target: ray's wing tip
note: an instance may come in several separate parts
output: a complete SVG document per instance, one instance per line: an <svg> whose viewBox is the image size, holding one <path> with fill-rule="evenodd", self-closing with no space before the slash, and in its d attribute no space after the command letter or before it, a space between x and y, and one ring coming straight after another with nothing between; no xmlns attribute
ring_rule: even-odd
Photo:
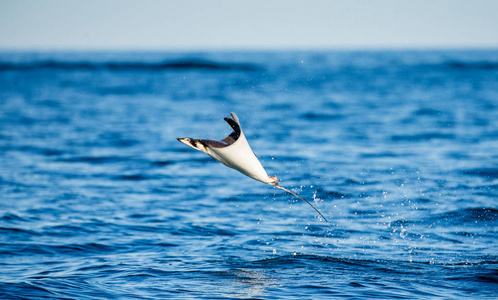
<svg viewBox="0 0 498 300"><path fill-rule="evenodd" d="M230 112L231 119L230 117L225 117L224 120L230 119L236 121L238 121L238 117L237 116L234 112Z"/></svg>
<svg viewBox="0 0 498 300"><path fill-rule="evenodd" d="M234 112L232 112L230 113L234 121L240 125L239 120L237 116Z"/></svg>

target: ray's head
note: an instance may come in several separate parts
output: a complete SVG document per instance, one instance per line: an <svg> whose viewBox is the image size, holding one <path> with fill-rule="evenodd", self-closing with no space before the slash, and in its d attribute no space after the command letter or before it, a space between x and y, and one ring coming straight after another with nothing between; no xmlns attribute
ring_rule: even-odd
<svg viewBox="0 0 498 300"><path fill-rule="evenodd" d="M177 138L177 140L185 144L186 145L191 147L202 152L207 153L207 148L200 140L191 138Z"/></svg>

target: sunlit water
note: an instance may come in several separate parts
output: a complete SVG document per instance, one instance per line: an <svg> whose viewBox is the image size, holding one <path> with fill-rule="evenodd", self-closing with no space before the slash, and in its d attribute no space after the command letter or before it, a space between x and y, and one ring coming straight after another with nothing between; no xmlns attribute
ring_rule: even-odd
<svg viewBox="0 0 498 300"><path fill-rule="evenodd" d="M402 51L398 52L143 53L2 53L0 62L0 298L55 299L261 298L265 299L396 298L494 298L498 296L498 232L498 52L494 51ZM232 130L222 119L236 111L249 142L270 175L278 175L281 184L308 199L330 220L326 224L308 204L282 191L253 180L176 141L176 137L221 139Z"/></svg>

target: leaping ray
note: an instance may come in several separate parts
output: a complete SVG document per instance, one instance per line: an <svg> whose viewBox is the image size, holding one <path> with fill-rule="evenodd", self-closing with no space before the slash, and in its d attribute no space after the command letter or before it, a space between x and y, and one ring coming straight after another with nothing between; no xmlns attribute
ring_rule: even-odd
<svg viewBox="0 0 498 300"><path fill-rule="evenodd" d="M225 165L238 171L254 179L281 189L299 198L307 203L327 222L328 221L319 210L314 207L311 203L295 193L279 185L277 176L269 176L252 150L241 128L239 120L236 114L232 112L231 115L233 119L229 118L223 118L232 128L233 132L220 141L202 139L184 138L176 138L181 142L197 150L204 152Z"/></svg>

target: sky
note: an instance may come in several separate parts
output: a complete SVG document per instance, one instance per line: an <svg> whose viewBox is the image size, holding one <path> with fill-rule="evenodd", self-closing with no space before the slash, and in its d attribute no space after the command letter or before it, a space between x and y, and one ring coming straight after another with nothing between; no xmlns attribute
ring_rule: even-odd
<svg viewBox="0 0 498 300"><path fill-rule="evenodd" d="M498 48L498 0L342 0L308 0L180 0L176 1L128 0L0 0L0 50L184 50L305 49L434 48Z"/></svg>

